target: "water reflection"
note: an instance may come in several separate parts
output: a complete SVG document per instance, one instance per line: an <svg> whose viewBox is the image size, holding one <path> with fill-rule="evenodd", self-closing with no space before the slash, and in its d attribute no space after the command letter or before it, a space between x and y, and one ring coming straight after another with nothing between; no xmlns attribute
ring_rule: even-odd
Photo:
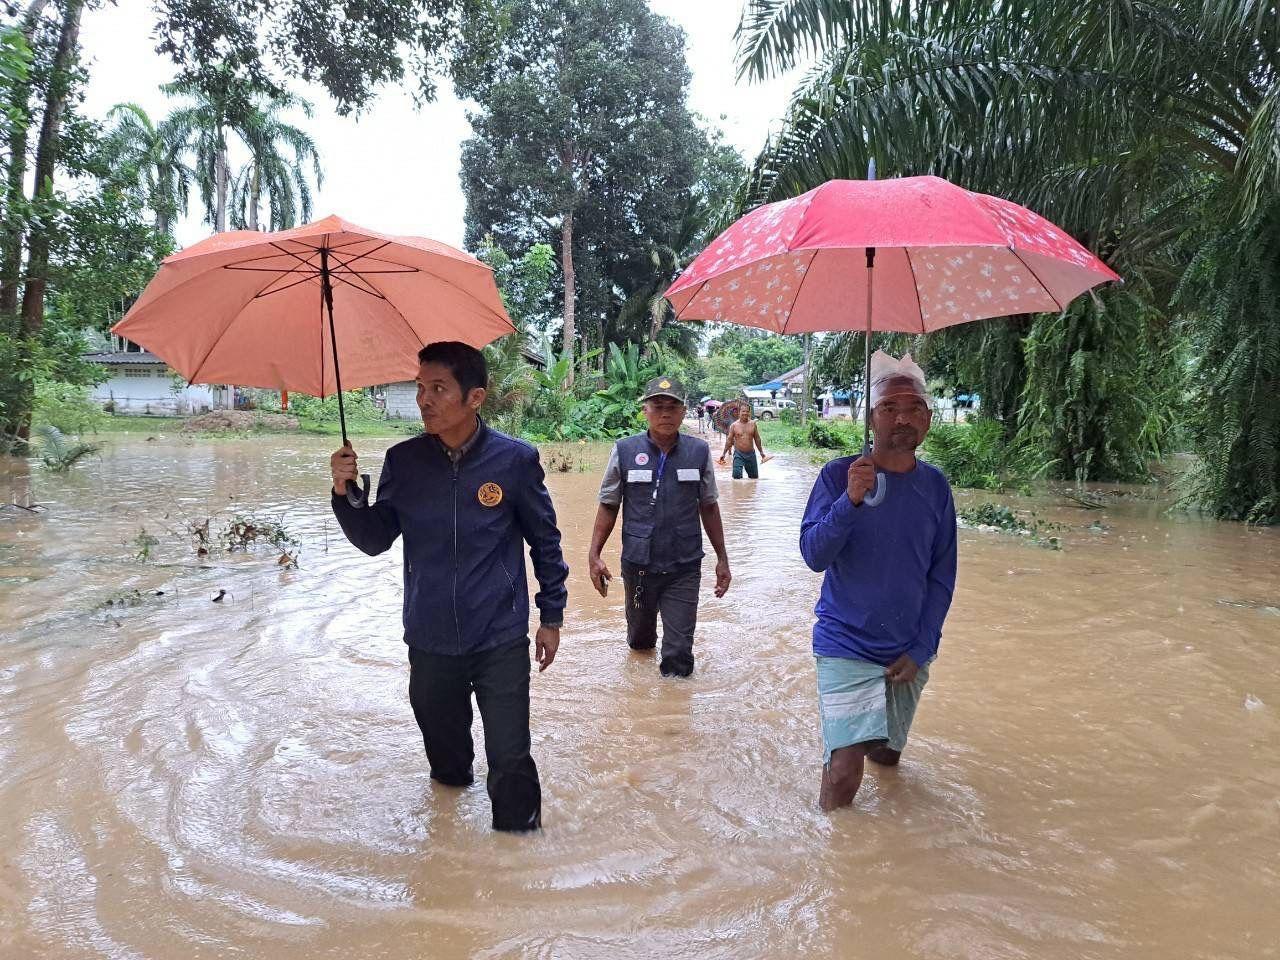
<svg viewBox="0 0 1280 960"><path fill-rule="evenodd" d="M693 680L660 682L653 658L625 648L620 588L601 598L590 589L584 568L601 453L574 448L591 469L549 475L572 569L566 634L554 668L534 678L534 749L543 775L545 832L532 839L492 834L483 788L454 792L430 783L407 699L407 663L399 636L400 551L369 559L347 546L326 508L327 441L293 438L245 441L113 440L102 456L62 478L5 465L4 483L47 511L0 510L0 951L4 956L569 957L919 956L924 957L1266 956L1280 938L1280 776L1277 745L1280 538L1274 532L1164 517L1155 503L1123 499L1099 513L1044 499L1041 514L1071 526L1060 554L1002 536L962 530L960 580L945 640L901 768L871 773L853 810L828 818L814 806L819 750L808 634L819 579L801 566L794 543L815 466L783 456L764 466L759 483L723 481L722 502L736 581L729 595L716 601L707 567ZM238 512L279 520L302 541L299 570L280 569L271 551L196 558L186 526L210 516L214 532ZM159 540L146 563L134 559L141 529ZM359 445L373 473L388 440Z"/></svg>

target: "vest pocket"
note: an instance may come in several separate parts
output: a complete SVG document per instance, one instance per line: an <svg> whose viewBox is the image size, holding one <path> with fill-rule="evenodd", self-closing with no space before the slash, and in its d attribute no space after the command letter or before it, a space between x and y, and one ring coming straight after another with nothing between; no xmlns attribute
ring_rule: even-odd
<svg viewBox="0 0 1280 960"><path fill-rule="evenodd" d="M647 566L650 561L652 544L653 522L633 521L629 523L624 519L622 535L623 543L622 559L638 566Z"/></svg>

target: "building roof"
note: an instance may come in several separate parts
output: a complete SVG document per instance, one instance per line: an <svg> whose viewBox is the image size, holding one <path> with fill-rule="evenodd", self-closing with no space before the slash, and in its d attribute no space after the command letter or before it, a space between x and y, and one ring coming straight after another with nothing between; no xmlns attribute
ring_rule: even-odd
<svg viewBox="0 0 1280 960"><path fill-rule="evenodd" d="M149 352L126 351L113 351L111 352L98 352L84 354L82 358L87 361L110 366L117 365L154 365L165 366L165 362L157 356Z"/></svg>
<svg viewBox="0 0 1280 960"><path fill-rule="evenodd" d="M803 379L805 369L803 364L774 378L786 384L797 382Z"/></svg>

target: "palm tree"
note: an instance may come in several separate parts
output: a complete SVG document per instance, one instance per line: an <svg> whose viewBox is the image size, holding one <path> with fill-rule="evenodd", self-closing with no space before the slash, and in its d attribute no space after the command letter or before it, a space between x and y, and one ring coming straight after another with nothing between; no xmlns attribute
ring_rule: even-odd
<svg viewBox="0 0 1280 960"><path fill-rule="evenodd" d="M312 115L311 106L302 100L276 100L251 110L239 132L250 152L250 159L232 181L230 207L232 227L259 230L259 211L264 193L268 202L268 230L287 229L312 218L312 194L305 167L309 162L317 190L322 185L323 177L318 151L312 138L301 129L284 121L280 115L283 106L297 106L309 119Z"/></svg>
<svg viewBox="0 0 1280 960"><path fill-rule="evenodd" d="M188 98L189 103L175 110L163 123L166 136L181 144L184 152L189 152L193 159L193 171L206 212L206 218L218 233L227 230L227 206L230 178L228 155L229 135L234 133L247 112L248 95L229 84L213 92L189 80L178 80L162 87L168 95Z"/></svg>
<svg viewBox="0 0 1280 960"><path fill-rule="evenodd" d="M300 212L304 218L310 215L311 195L303 167L310 160L318 184L321 174L315 143L303 131L284 122L278 112L298 105L310 116L310 106L288 95L262 102L231 79L212 91L188 81L178 81L163 88L172 95L185 96L190 102L172 113L162 126L166 136L192 155L194 175L209 222L220 232L227 230L229 213L234 202L236 225L257 229L259 207L264 192L270 201L270 222L275 229L295 225ZM233 138L249 151L251 161L233 181L228 148ZM293 153L293 169L280 150Z"/></svg>
<svg viewBox="0 0 1280 960"><path fill-rule="evenodd" d="M171 237L175 220L187 211L191 172L181 160L182 144L165 124L156 125L143 108L135 103L123 103L112 107L107 116L113 122L107 136L105 148L114 165L117 175L138 190L147 206L155 213L156 232Z"/></svg>
<svg viewBox="0 0 1280 960"><path fill-rule="evenodd" d="M748 203L794 195L832 177L862 177L872 157L883 175L934 173L973 189L1005 195L1049 215L1132 279L1156 314L1171 312L1202 358L1196 374L1202 401L1196 427L1206 469L1199 496L1222 516L1280 520L1280 302L1273 289L1280 249L1280 7L1274 0L1102 0L1088 5L1060 0L957 0L947 3L828 0L750 0L739 28L741 71L760 78L817 59L794 98L782 131L769 142L752 172ZM1091 301L1076 309L1068 336L1032 325L1030 341L1061 344L1061 364L1072 364L1071 391L1099 384L1086 370L1117 343Z"/></svg>

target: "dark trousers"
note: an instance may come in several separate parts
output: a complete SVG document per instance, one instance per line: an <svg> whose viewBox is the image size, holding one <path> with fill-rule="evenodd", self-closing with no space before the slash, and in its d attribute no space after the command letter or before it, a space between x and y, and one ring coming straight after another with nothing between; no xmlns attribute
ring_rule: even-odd
<svg viewBox="0 0 1280 960"><path fill-rule="evenodd" d="M640 650L653 649L657 641L657 617L661 614L663 629L660 668L664 675L687 676L692 673L694 664L693 645L696 625L700 579L700 565L674 573L653 572L624 562L622 567L627 625L627 638L630 648Z"/></svg>
<svg viewBox="0 0 1280 960"><path fill-rule="evenodd" d="M750 479L758 479L758 460L754 450L744 453L735 449L732 464L732 479L742 479L744 467L747 475Z"/></svg>
<svg viewBox="0 0 1280 960"><path fill-rule="evenodd" d="M540 828L540 787L537 769L530 752L529 701L530 662L527 638L519 643L471 654L447 655L427 653L410 647L410 701L423 738L432 778L447 785L464 786L473 782L474 747L471 735L472 713L471 698L474 693L482 720L488 766L487 787L492 807L494 830L518 831Z"/></svg>

